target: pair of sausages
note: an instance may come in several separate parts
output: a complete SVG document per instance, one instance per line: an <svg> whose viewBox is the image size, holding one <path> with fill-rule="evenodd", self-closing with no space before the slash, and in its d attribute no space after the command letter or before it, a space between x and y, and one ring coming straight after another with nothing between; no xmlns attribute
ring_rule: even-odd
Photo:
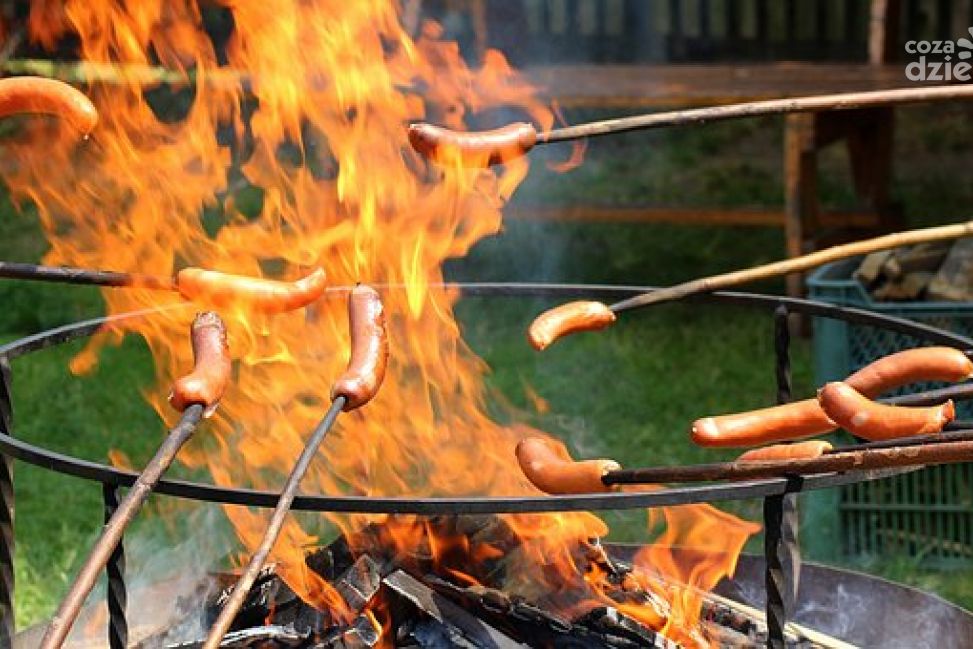
<svg viewBox="0 0 973 649"><path fill-rule="evenodd" d="M482 167L501 164L523 156L534 147L537 141L537 131L531 124L519 122L493 130L477 132L458 132L427 124L415 124L409 127L408 136L411 145L418 152L428 158L444 164L457 163L465 167Z"/></svg>
<svg viewBox="0 0 973 649"><path fill-rule="evenodd" d="M702 418L692 423L691 438L699 446L714 447L745 447L806 438L826 433L840 426L854 432L847 424L854 427L852 422L839 422L826 413L818 399L809 399L788 404L740 413ZM907 350L881 358L848 377L844 382L868 400L890 390L914 383L928 381L957 382L973 377L973 362L961 351L946 347L929 347ZM897 415L901 421L901 409L887 410L885 406L869 401L867 410L874 413L869 428L875 428L877 422L891 422ZM860 428L865 438L883 438L884 432L871 433ZM827 393L832 397L833 389Z"/></svg>
<svg viewBox="0 0 973 649"><path fill-rule="evenodd" d="M176 288L182 296L190 300L219 308L240 306L248 310L271 314L281 313L301 308L310 304L322 296L327 287L325 271L319 268L309 275L294 282L284 282L229 274L196 268L185 268L178 272L176 279Z"/></svg>
<svg viewBox="0 0 973 649"><path fill-rule="evenodd" d="M331 398L345 397L344 411L350 411L365 405L375 396L384 379L389 352L384 310L379 294L371 287L359 285L352 290L349 299L349 319L351 335L351 354L347 369L333 385ZM191 326L191 339L194 357L194 370L174 383L169 399L172 406L181 412L193 404L203 405L207 412L212 412L224 393L229 381L232 369L225 324L215 312L205 312L197 315Z"/></svg>
<svg viewBox="0 0 973 649"><path fill-rule="evenodd" d="M28 113L54 115L63 119L82 135L86 135L92 131L98 120L98 113L91 101L82 93L71 86L60 81L37 77L11 77L0 80L0 117Z"/></svg>

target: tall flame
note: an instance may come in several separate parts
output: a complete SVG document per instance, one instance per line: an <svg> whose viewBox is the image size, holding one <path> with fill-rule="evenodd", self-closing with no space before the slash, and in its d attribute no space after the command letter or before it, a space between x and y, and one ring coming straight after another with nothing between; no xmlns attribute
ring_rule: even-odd
<svg viewBox="0 0 973 649"><path fill-rule="evenodd" d="M428 22L415 39L403 30L393 0L219 0L214 4L233 25L228 42L216 44L204 28L204 15L194 0L69 0L32 4L28 35L47 48L76 33L82 58L112 72L113 79L89 85L102 119L96 132L80 147L46 122L31 122L26 137L9 146L19 165L6 179L15 195L34 200L51 245L47 263L167 275L189 265L246 275L293 279L315 266L325 267L334 286L363 282L404 286L384 293L392 351L388 375L378 397L363 410L344 415L303 483L305 491L373 495L536 494L517 469L513 450L524 429L501 427L485 415L484 363L464 344L452 311L457 295L441 287L443 261L465 254L476 241L500 231L502 206L526 173L526 161L514 161L498 172L434 166L417 156L406 142L406 124L422 119L462 129L469 118L503 106L549 129L554 117L498 52L489 51L478 69L467 68L456 44L442 41L439 26ZM326 409L330 384L346 364L349 339L344 300L328 298L298 312L263 317L240 309L224 309L235 365L233 382L207 432L179 457L190 466L207 470L217 484L276 488L301 450L303 440ZM577 513L505 518L520 541L516 558L519 584L556 589L576 583L579 570L570 548L608 532L595 515ZM384 522L390 542L409 548L429 535L427 523L412 517L330 516L289 521L273 556L287 582L306 598L341 614L342 599L304 564L305 549L336 528L351 538L369 523ZM173 378L192 365L186 334L191 311L176 309L126 325L146 339L156 362L156 382L145 395L169 424L176 416L164 401ZM160 306L179 298L146 290L105 290L110 313ZM264 512L228 507L227 515L247 549L257 544L267 519ZM140 71L159 65L185 74L184 90L153 86ZM72 363L82 373L96 364L98 346L127 332L117 329L98 337ZM475 558L499 552L460 536L436 540L434 554L460 544Z"/></svg>

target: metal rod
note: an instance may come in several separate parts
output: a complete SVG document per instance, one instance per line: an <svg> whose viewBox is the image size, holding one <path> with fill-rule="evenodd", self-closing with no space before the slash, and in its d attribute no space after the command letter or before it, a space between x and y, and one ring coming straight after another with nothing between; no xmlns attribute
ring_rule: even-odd
<svg viewBox="0 0 973 649"><path fill-rule="evenodd" d="M900 104L973 98L973 85L950 85L918 88L910 88L834 94L749 102L729 105L680 110L604 120L557 129L537 135L537 144L554 143L615 134L632 131L699 124L730 119L786 114L859 109Z"/></svg>
<svg viewBox="0 0 973 649"><path fill-rule="evenodd" d="M973 460L973 441L965 440L891 447L887 448L858 449L823 455L817 458L779 461L739 461L683 466L650 467L613 471L604 476L603 481L608 485L631 484L649 484L750 479L812 475L838 472L965 462Z"/></svg>
<svg viewBox="0 0 973 649"><path fill-rule="evenodd" d="M4 453L0 458L0 648L5 649L11 647L16 633L14 604L15 580L14 562L15 546L14 516L15 510L15 498L13 472L14 466L14 458ZM0 356L0 431L5 435L12 436L12 418L11 371L8 358Z"/></svg>
<svg viewBox="0 0 973 649"><path fill-rule="evenodd" d="M106 593L107 607L109 615L108 628L109 649L128 649L128 625L126 613L127 603L127 588L125 580L125 564L124 543L121 539L112 553L106 566L107 586ZM105 515L105 525L109 524L119 506L119 489L116 485L102 484Z"/></svg>
<svg viewBox="0 0 973 649"><path fill-rule="evenodd" d="M127 526L135 517L151 492L184 444L194 433L203 415L204 407L195 403L185 410L179 422L169 433L167 437L112 516L75 579L47 629L40 645L41 649L57 649L62 646L79 614L86 599L119 543Z"/></svg>
<svg viewBox="0 0 973 649"><path fill-rule="evenodd" d="M278 538L302 480L324 439L333 426L336 420L346 403L346 397L339 396L334 399L328 412L314 430L285 484L260 544L252 556L250 562L238 581L233 591L210 630L202 649L216 649L230 628L244 601Z"/></svg>
<svg viewBox="0 0 973 649"><path fill-rule="evenodd" d="M962 223L907 231L835 246L816 252L768 264L707 277L644 293L612 304L609 308L616 313L669 301L681 299L693 294L706 293L756 281L807 271L834 261L907 245L960 238L973 235L973 220Z"/></svg>
<svg viewBox="0 0 973 649"><path fill-rule="evenodd" d="M47 282L115 287L134 287L170 291L176 290L176 283L173 278L167 277L68 267L58 267L24 263L0 261L0 277L5 278Z"/></svg>

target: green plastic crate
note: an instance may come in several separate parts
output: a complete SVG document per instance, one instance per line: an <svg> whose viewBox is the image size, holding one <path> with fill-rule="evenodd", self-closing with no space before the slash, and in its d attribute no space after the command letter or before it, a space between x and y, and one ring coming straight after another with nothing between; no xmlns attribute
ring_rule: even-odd
<svg viewBox="0 0 973 649"><path fill-rule="evenodd" d="M928 565L945 567L973 563L973 463L929 468L900 477L818 492L806 495L804 545L812 556L827 560L873 557L916 557ZM864 308L885 314L908 318L966 335L973 335L973 303L937 302L875 302L852 275L861 259L851 259L823 266L808 278L809 295L813 299L840 305ZM813 350L817 385L841 379L879 356L923 344L910 336L818 317L814 322ZM965 403L958 406L958 416L967 419L973 417L973 404ZM941 387L934 383L923 387Z"/></svg>

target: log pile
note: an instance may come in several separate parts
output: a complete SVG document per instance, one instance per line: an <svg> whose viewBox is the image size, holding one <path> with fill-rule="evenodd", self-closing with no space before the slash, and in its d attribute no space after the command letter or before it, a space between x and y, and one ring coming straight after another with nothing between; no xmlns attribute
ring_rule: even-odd
<svg viewBox="0 0 973 649"><path fill-rule="evenodd" d="M952 242L946 241L920 244L873 253L864 257L854 275L876 301L949 301L964 302L973 301L973 239L967 238Z"/></svg>

